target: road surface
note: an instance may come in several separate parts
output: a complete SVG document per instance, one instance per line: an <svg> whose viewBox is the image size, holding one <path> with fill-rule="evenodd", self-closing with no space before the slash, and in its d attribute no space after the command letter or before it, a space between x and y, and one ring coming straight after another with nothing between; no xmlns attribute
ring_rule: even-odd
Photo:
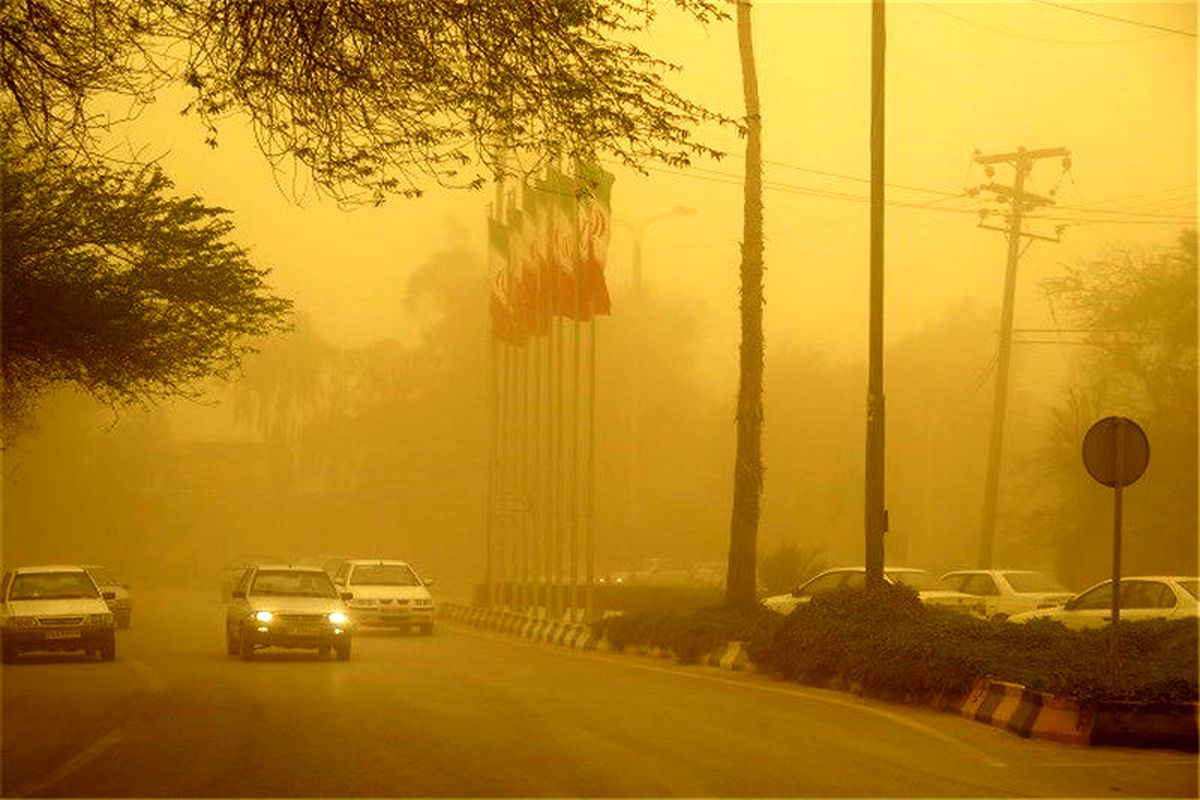
<svg viewBox="0 0 1200 800"><path fill-rule="evenodd" d="M342 663L300 651L266 651L251 663L224 654L223 609L216 594L146 592L138 596L132 628L119 632L117 660L108 664L72 656L31 656L3 668L3 796L81 797L565 797L1000 797L1012 795L1063 797L1197 797L1197 756L1182 752L1080 747L1022 738L948 713L866 700L852 695L645 657L579 652L444 624L430 637L369 630L356 635L352 660Z"/></svg>

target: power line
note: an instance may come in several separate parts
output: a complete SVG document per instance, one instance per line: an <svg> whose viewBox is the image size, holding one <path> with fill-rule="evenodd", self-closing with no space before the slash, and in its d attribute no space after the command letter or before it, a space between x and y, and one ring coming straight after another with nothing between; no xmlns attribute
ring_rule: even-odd
<svg viewBox="0 0 1200 800"><path fill-rule="evenodd" d="M1161 26L1150 23L1115 16L1080 8L1051 0L1033 0L1033 2L1052 7L1087 15L1145 28L1197 38L1197 32Z"/></svg>
<svg viewBox="0 0 1200 800"><path fill-rule="evenodd" d="M994 27L968 19L931 3L921 3L928 9L953 18L965 24L995 33L1020 39L1050 44L1085 45L1103 45L1132 43L1154 38L1163 35L1162 33L1126 39L1112 40L1068 40L1039 37Z"/></svg>

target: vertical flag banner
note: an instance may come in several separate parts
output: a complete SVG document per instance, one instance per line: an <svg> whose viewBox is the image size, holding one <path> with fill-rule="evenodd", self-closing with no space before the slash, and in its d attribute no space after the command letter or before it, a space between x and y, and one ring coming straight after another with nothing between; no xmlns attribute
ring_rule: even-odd
<svg viewBox="0 0 1200 800"><path fill-rule="evenodd" d="M500 341L521 345L527 337L548 335L550 319L561 317L580 321L611 313L611 301L604 275L611 232L611 191L615 177L594 163L576 162L574 177L554 167L543 178L522 186L519 203L508 203L507 211L488 219L488 242L492 281L490 302L493 336Z"/></svg>

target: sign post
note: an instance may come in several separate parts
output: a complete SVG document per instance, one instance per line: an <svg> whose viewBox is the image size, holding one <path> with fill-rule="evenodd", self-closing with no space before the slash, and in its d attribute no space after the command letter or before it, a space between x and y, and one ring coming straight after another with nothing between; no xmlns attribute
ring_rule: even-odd
<svg viewBox="0 0 1200 800"><path fill-rule="evenodd" d="M1114 489L1114 511L1112 605L1111 617L1113 625L1112 648L1115 663L1116 643L1116 624L1119 620L1120 607L1121 544L1123 487L1130 485L1141 477L1149 461L1149 444L1145 433L1137 423L1127 418L1114 416L1102 419L1093 425L1084 437L1082 452L1084 464L1090 475L1098 482Z"/></svg>

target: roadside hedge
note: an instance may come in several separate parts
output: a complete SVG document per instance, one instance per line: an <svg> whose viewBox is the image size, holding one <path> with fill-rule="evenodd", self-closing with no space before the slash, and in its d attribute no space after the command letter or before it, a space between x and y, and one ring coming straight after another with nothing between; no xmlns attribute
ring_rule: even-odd
<svg viewBox="0 0 1200 800"><path fill-rule="evenodd" d="M1041 620L1023 624L987 620L926 607L911 588L887 585L875 591L847 590L819 596L786 617L760 608L739 611L723 608L708 608L689 614L646 612L606 618L596 623L597 630L616 650L639 644L667 648L682 662L691 663L729 641L744 641L750 658L761 667L798 682L849 687L864 694L909 702L958 702L983 677L1019 683L1032 690L1070 696L1084 703L1120 701L1159 705L1198 701L1198 620L1125 621L1096 630L1072 631L1055 621ZM1115 665L1111 658L1114 635L1117 649Z"/></svg>

